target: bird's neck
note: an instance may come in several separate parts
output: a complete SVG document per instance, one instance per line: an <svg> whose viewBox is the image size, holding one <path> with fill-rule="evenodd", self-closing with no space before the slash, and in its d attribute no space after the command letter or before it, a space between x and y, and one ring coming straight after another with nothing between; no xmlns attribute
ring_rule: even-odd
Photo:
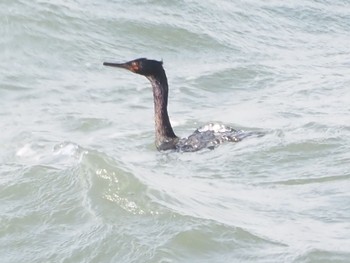
<svg viewBox="0 0 350 263"><path fill-rule="evenodd" d="M178 139L173 130L170 122L167 109L168 95L168 87L167 78L165 73L163 69L156 75L147 76L152 85L154 101L155 119L156 146L160 150L174 149L176 143Z"/></svg>

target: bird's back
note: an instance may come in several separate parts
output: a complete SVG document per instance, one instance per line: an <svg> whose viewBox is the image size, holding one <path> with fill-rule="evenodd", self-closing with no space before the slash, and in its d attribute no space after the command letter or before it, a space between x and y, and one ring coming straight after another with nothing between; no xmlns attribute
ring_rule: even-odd
<svg viewBox="0 0 350 263"><path fill-rule="evenodd" d="M220 144L226 142L236 142L240 141L244 138L251 135L251 133L247 133L240 130L236 130L231 127L220 124L215 123L211 123L197 129L194 133L187 138L182 139L181 138L177 144L177 150L185 152L191 152L196 151L207 148L209 149L213 149Z"/></svg>

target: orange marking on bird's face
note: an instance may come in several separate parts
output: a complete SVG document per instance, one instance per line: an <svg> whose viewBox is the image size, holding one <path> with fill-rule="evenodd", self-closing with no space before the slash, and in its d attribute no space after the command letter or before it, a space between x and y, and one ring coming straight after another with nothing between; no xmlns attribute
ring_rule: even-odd
<svg viewBox="0 0 350 263"><path fill-rule="evenodd" d="M132 62L129 68L131 71L136 72L139 70L139 64L136 62Z"/></svg>

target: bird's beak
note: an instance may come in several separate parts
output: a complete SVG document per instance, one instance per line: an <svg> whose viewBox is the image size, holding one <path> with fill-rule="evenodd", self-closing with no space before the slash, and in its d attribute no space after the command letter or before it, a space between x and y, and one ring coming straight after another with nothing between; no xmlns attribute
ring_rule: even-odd
<svg viewBox="0 0 350 263"><path fill-rule="evenodd" d="M127 64L129 63L118 63L104 62L103 65L106 66L114 67L123 68L130 70L130 65Z"/></svg>

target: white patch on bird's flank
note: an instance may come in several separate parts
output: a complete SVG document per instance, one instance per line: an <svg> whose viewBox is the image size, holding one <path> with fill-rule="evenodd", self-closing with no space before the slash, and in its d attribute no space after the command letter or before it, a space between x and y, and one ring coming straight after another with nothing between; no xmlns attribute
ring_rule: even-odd
<svg viewBox="0 0 350 263"><path fill-rule="evenodd" d="M210 123L208 124L203 126L199 128L198 129L199 132L202 132L211 131L215 133L219 133L231 131L232 130L231 128L226 126L222 124L216 123Z"/></svg>

